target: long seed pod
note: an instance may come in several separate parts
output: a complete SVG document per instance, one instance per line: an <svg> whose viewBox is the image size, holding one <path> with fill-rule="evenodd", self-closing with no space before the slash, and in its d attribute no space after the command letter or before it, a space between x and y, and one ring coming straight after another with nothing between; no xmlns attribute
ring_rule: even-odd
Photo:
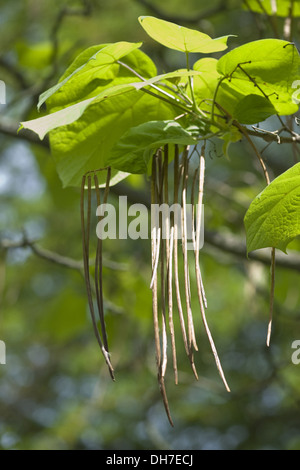
<svg viewBox="0 0 300 470"><path fill-rule="evenodd" d="M174 226L171 227L171 222L168 211L168 215L165 222L166 234L165 245L166 243L166 263L167 291L168 313L168 320L171 339L172 354L175 384L178 384L178 375L177 360L176 351L175 332L173 316L173 280L172 276L173 272L173 262L174 230ZM164 197L163 202L169 206L169 187L168 183L169 155L169 148L167 144L164 148Z"/></svg>
<svg viewBox="0 0 300 470"><path fill-rule="evenodd" d="M161 231L159 225L158 227L156 217L154 223L151 229L151 239L152 261L152 280L151 284L152 294L152 305L154 328L156 358L159 386L167 416L171 425L173 426L173 422L171 417L165 385L164 378L167 362L166 325L164 315L162 321L163 334L162 347L162 351L161 349L159 317L158 292L158 271L156 265L157 253L159 240L161 239ZM157 171L157 156L154 156L152 163L151 196L151 204L157 204L159 200L158 195L160 186L159 182L161 179L160 171Z"/></svg>
<svg viewBox="0 0 300 470"><path fill-rule="evenodd" d="M183 154L183 167L184 171L183 175L182 194L182 210L181 208L182 216L181 220L182 222L182 249L184 264L184 277L185 291L186 305L188 324L188 330L189 346L190 354L192 354L193 347L197 352L198 348L196 341L191 306L191 301L189 271L188 261L187 238L187 214L186 210L187 206L187 199L186 192L187 194L188 174L189 169L188 166L188 154L189 148L187 147Z"/></svg>
<svg viewBox="0 0 300 470"><path fill-rule="evenodd" d="M97 303L98 310L101 328L102 337L106 351L109 351L105 324L104 317L103 294L102 279L102 238L98 237L96 253L95 266L95 287ZM101 203L101 198L99 184L98 179L96 174L94 174L94 180L97 203L98 207ZM104 206L107 202L109 184L110 176L110 167L107 172L107 178L106 187L103 199ZM100 215L99 219L100 221L102 217Z"/></svg>
<svg viewBox="0 0 300 470"><path fill-rule="evenodd" d="M84 274L87 293L88 303L95 335L98 343L109 369L110 375L114 381L114 371L111 363L107 345L107 341L104 322L103 311L102 282L102 274L99 274L102 266L102 249L97 248L96 259L96 269L97 273L95 277L97 280L95 288L96 288L97 306L102 329L103 338L102 339L98 329L93 298L93 293L91 285L90 266L89 258L90 246L91 209L92 199L92 191L91 174L83 175L81 189L81 201L80 205L81 221L82 238L83 256ZM87 182L87 212L85 217L85 206L86 180ZM107 178L106 188L106 192L108 195L109 178Z"/></svg>
<svg viewBox="0 0 300 470"><path fill-rule="evenodd" d="M174 249L173 253L174 259L174 273L175 289L177 305L180 323L182 335L186 352L189 357L189 351L185 323L181 299L179 279L178 254L178 217L174 217L173 222L173 239ZM178 145L175 145L174 170L174 205L178 204L179 197L178 197L180 182L179 159L179 150Z"/></svg>
<svg viewBox="0 0 300 470"><path fill-rule="evenodd" d="M203 197L204 181L205 163L204 152L205 146L203 146L202 151L200 156L199 177L198 204L197 210L196 231L196 241L194 253L195 255L195 265L197 288L198 297L202 319L207 336L215 359L216 365L226 389L229 393L230 389L227 383L215 345L207 322L204 303L202 295L202 281L199 260L200 235L201 233L202 207Z"/></svg>

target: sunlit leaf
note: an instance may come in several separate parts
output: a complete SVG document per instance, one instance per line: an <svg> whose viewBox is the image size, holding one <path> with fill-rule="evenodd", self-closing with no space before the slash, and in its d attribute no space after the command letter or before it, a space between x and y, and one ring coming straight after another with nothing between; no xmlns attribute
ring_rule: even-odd
<svg viewBox="0 0 300 470"><path fill-rule="evenodd" d="M65 100L67 94L70 98L70 105L74 100L76 101L80 99L79 86L81 90L83 90L90 85L93 80L100 80L104 75L107 80L107 75L109 68L117 62L121 58L127 55L134 50L140 47L142 43L117 42L113 44L93 46L84 51L77 57L57 84L52 87L40 95L38 104L38 108L55 93L56 93L63 87L63 99ZM77 94L74 94L73 88L75 88ZM68 89L64 86L68 83ZM76 74L75 81L73 79Z"/></svg>
<svg viewBox="0 0 300 470"><path fill-rule="evenodd" d="M71 124L53 130L50 134L50 143L57 170L64 186L80 186L82 176L85 172L95 169L105 167L112 147L119 138L132 127L147 121L173 118L179 113L172 106L151 96L131 88L129 92L118 96L113 96L106 100L102 100L101 103L91 103L88 108L79 119ZM93 81L94 91L94 96L102 92L105 84L106 90L117 84L119 85L131 83L138 79L124 67L118 65L109 69L106 75L98 82ZM121 60L146 79L150 79L157 75L156 67L150 58L137 48ZM69 96L66 96L66 102L61 98L57 99L58 94L54 93L47 104L51 106L50 111L56 111L62 109L68 105ZM113 175L124 176L113 169ZM101 180L101 173L98 180L103 183L105 179ZM88 93L93 93L90 88Z"/></svg>
<svg viewBox="0 0 300 470"><path fill-rule="evenodd" d="M240 100L237 104L233 114L235 119L236 119L242 124L253 124L258 123L263 121L272 115L276 114L276 110L272 103L267 99L263 96L253 94L249 94Z"/></svg>
<svg viewBox="0 0 300 470"><path fill-rule="evenodd" d="M247 250L248 252L262 248L269 247L274 247L286 252L287 245L296 237L300 234L300 163L298 163L278 177L268 186L254 199L249 208L244 219L247 237Z"/></svg>
<svg viewBox="0 0 300 470"><path fill-rule="evenodd" d="M299 71L300 61L298 52L295 46L289 42L275 39L265 39L248 43L237 48L229 52L219 59L217 66L217 70L223 78L220 88L220 94L232 95L241 99L245 96L255 94L266 98L267 97L279 115L285 115L292 114L298 110L298 105L293 102L292 95L295 91L292 87L293 83L299 76ZM219 100L219 92L216 99Z"/></svg>
<svg viewBox="0 0 300 470"><path fill-rule="evenodd" d="M225 50L227 47L227 40L229 36L226 36L214 39L207 35L196 30L191 29L163 20L150 16L141 16L139 19L140 24L150 37L166 47L183 52L202 53L211 53Z"/></svg>
<svg viewBox="0 0 300 470"><path fill-rule="evenodd" d="M144 123L131 129L123 135L113 148L110 156L108 162L115 168L133 173L146 173L152 156L158 148L166 144L171 144L188 145L197 144L197 139L189 132L183 128L179 123L172 121L154 121Z"/></svg>
<svg viewBox="0 0 300 470"><path fill-rule="evenodd" d="M191 75L196 75L200 73L198 71L184 71L172 72L160 75L147 80L129 83L118 84L109 88L107 88L94 97L84 100L60 110L48 115L33 120L21 122L22 128L28 129L36 133L42 140L47 133L56 128L70 124L78 120L90 105L100 103L104 100L132 91L132 89L139 90L157 82L170 78L179 77L185 77Z"/></svg>

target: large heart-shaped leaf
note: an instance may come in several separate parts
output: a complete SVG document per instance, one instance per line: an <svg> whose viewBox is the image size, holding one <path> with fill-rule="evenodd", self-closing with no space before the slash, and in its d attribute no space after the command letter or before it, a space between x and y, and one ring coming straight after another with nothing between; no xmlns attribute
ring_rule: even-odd
<svg viewBox="0 0 300 470"><path fill-rule="evenodd" d="M187 53L211 53L225 50L227 47L227 40L229 36L220 37L220 38L213 39L208 35L195 30L180 26L176 24L150 16L141 16L139 19L140 24L150 37L166 47Z"/></svg>
<svg viewBox="0 0 300 470"><path fill-rule="evenodd" d="M112 86L103 90L95 96L89 98L40 118L28 121L21 122L21 126L34 132L39 135L40 139L44 138L46 134L56 128L71 124L79 119L91 104L99 104L103 101L113 97L127 93L133 90L140 90L145 87L160 81L180 77L185 77L200 74L196 71L185 71L172 72L154 77L147 80L129 83L123 83ZM174 96L174 104L177 102ZM81 85L80 77L79 75L79 82Z"/></svg>
<svg viewBox="0 0 300 470"><path fill-rule="evenodd" d="M268 117L277 113L277 111L271 101L266 98L262 95L257 95L252 93L248 94L244 94L239 90L222 86L222 81L216 99L217 103L231 115L231 116L242 124L253 124L264 121ZM193 81L194 85L194 95L198 105L203 111L210 112L212 109L212 105L215 95L215 91L222 76L218 71L218 60L211 58L203 58L196 62L193 68L196 70L201 71L201 75L195 76Z"/></svg>
<svg viewBox="0 0 300 470"><path fill-rule="evenodd" d="M80 186L82 174L95 169L105 167L112 147L119 138L132 127L147 121L173 118L179 113L172 106L152 96L142 93L131 87L127 92L116 96L111 95L109 99L98 102L94 98L98 94L115 86L127 85L137 79L130 71L118 64L114 64L103 73L98 80L96 77L84 91L79 82L74 76L73 89L73 96L76 104L77 95L76 88L78 85L81 99L93 99L81 115L80 118L69 124L55 129L50 132L50 143L57 170L64 186ZM151 59L137 48L121 60L148 80L156 76L156 68ZM70 89L68 84L48 98L47 105L51 113L65 109L69 104L71 99ZM70 75L73 70L66 71L65 76ZM75 70L82 64L77 62ZM86 63L87 57L84 57L82 62ZM69 91L64 96L64 89ZM102 182L100 173L98 179Z"/></svg>
<svg viewBox="0 0 300 470"><path fill-rule="evenodd" d="M132 128L122 136L122 138L116 143L107 162L115 168L120 170L138 174L146 173L149 167L149 163L155 151L160 147L166 144L188 145L197 144L197 139L189 131L184 129L180 124L174 121L151 121Z"/></svg>
<svg viewBox="0 0 300 470"><path fill-rule="evenodd" d="M275 109L277 114L282 115L287 115L295 113L298 109L298 105L292 100L292 96L295 90L292 86L294 82L299 76L300 58L296 47L289 42L275 39L265 39L248 43L233 50L226 54L218 61L217 70L222 77L222 80L216 100L221 100L225 98L229 99L231 94L235 99L234 107L236 107L236 99L255 94L267 98Z"/></svg>
<svg viewBox="0 0 300 470"><path fill-rule="evenodd" d="M109 70L117 61L142 45L142 43L117 42L112 44L92 46L81 53L73 62L61 78L58 83L40 95L38 104L38 108L55 93L64 87L62 94L64 102L68 98L69 105L80 100L84 92L86 97L86 87L90 85L93 80L99 80L103 75L107 80L107 74ZM74 77L76 81L76 95L74 95ZM56 94L56 103L59 98Z"/></svg>
<svg viewBox="0 0 300 470"><path fill-rule="evenodd" d="M247 252L267 247L274 247L286 252L287 245L297 236L300 234L300 163L298 163L278 177L257 196L251 204L245 216L244 220L247 238Z"/></svg>

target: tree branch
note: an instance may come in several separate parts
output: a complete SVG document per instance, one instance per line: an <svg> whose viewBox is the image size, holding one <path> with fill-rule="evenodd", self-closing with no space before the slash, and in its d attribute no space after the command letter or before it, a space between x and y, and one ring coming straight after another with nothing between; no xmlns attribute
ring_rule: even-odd
<svg viewBox="0 0 300 470"><path fill-rule="evenodd" d="M223 251L244 259L247 259L246 247L246 243L239 238L235 236L213 232L205 230L204 238L205 242ZM276 255L276 265L282 267L300 272L300 254L295 251L290 251L288 255L278 251ZM249 259L260 262L269 266L271 258L270 251L269 249L260 250L252 252L248 254Z"/></svg>
<svg viewBox="0 0 300 470"><path fill-rule="evenodd" d="M264 131L262 128L261 130L253 127L249 128L244 126L242 126L248 134L262 139L267 142L276 142L279 144L285 144L300 143L300 135L294 132L292 136L283 136L279 135L276 131L274 132Z"/></svg>
<svg viewBox="0 0 300 470"><path fill-rule="evenodd" d="M63 267L80 271L83 271L83 261L78 261L72 258L61 255L57 253L41 247L37 245L35 241L27 239L25 235L21 240L17 241L6 239L0 240L0 249L8 250L9 249L28 248L37 256L49 262L59 265ZM109 260L103 259L103 266L113 270L127 270L127 266L125 264L119 263Z"/></svg>
<svg viewBox="0 0 300 470"><path fill-rule="evenodd" d="M14 65L8 61L3 57L0 57L0 68L2 68L11 75L12 78L18 83L22 90L23 89L27 89L29 85L28 85L27 81L24 76L23 72L20 70Z"/></svg>
<svg viewBox="0 0 300 470"><path fill-rule="evenodd" d="M49 149L49 141L47 137L43 140L40 140L37 134L23 128L18 134L19 123L8 118L0 118L0 133L8 136L27 141L31 143L37 144Z"/></svg>

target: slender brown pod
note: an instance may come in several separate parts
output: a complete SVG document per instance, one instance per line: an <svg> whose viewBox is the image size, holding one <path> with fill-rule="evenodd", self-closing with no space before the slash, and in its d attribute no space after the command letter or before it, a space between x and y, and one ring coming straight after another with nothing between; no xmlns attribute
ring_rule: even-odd
<svg viewBox="0 0 300 470"><path fill-rule="evenodd" d="M104 317L103 294L102 268L102 237L98 237L96 252L95 265L95 287L97 304L100 322L102 335L104 346L107 352L109 352L107 336L105 322ZM96 174L94 174L94 178L95 190L96 194L97 206L101 205L101 198L99 184L98 179ZM110 173L110 169L107 172L107 177L106 188L109 187ZM107 200L108 193L107 190L105 195L104 193L103 204L106 204ZM103 219L100 215L99 220Z"/></svg>
<svg viewBox="0 0 300 470"><path fill-rule="evenodd" d="M179 317L183 340L186 352L189 357L189 351L185 323L181 299L179 279L178 268L178 225L177 217L174 217L173 224L173 231L174 253L173 251L174 259L174 277L176 298ZM174 204L178 204L178 196L180 180L179 161L179 150L178 145L175 145L174 170Z"/></svg>
<svg viewBox="0 0 300 470"><path fill-rule="evenodd" d="M162 346L161 376L164 377L166 372L167 364L167 340L166 317L166 303L165 280L165 240L163 237L163 224L162 215L160 212L159 224L160 232L159 230L161 250L160 261L160 294L161 312ZM164 175L165 168L164 163L162 160L162 152L160 151L157 158L158 168L157 174L158 174L157 196L156 199L160 206L163 202L164 192L164 184L165 180Z"/></svg>
<svg viewBox="0 0 300 470"><path fill-rule="evenodd" d="M174 232L174 226L171 227L171 221L169 217L167 217L166 224L166 238L165 242L166 246L166 254L167 286L168 317L169 327L171 339L172 356L174 373L175 384L178 384L178 377L177 358L176 351L175 332L173 316L173 279L172 277L173 265L172 261L173 257L173 252L174 240L173 236ZM169 147L167 144L164 149L164 203L169 205L169 188L168 184L169 168Z"/></svg>
<svg viewBox="0 0 300 470"><path fill-rule="evenodd" d="M198 205L197 210L197 222L195 256L195 265L197 288L198 297L202 319L204 326L215 360L217 368L227 391L230 392L230 389L227 383L221 364L214 341L207 322L202 294L201 279L201 275L199 261L199 249L201 228L202 210L203 195L204 183L205 161L204 152L205 147L203 146L202 152L200 156L199 175Z"/></svg>
<svg viewBox="0 0 300 470"><path fill-rule="evenodd" d="M114 381L114 371L110 359L109 354L103 343L97 326L97 322L94 307L90 276L89 261L89 242L90 234L91 212L91 176L84 175L82 179L81 192L81 201L80 205L82 238L83 254L84 275L85 279L88 301L94 332L98 343L109 369L110 375ZM87 180L87 191L88 195L87 200L87 216L85 221L85 191L86 178Z"/></svg>
<svg viewBox="0 0 300 470"><path fill-rule="evenodd" d="M159 386L163 401L166 413L170 423L173 427L173 421L171 417L165 385L164 376L167 358L166 341L166 327L164 317L162 320L163 336L162 345L162 349L161 351L160 336L158 295L158 279L157 281L158 271L155 265L157 257L157 246L158 242L156 238L161 237L161 231L157 228L156 220L151 229L152 266L152 305L154 328L156 354L156 358ZM158 196L161 188L160 181L162 181L160 171L157 171L157 162L159 167L160 163L157 159L157 155L154 155L152 163L151 190L151 204L157 204L159 200Z"/></svg>
<svg viewBox="0 0 300 470"><path fill-rule="evenodd" d="M186 192L187 194L188 172L189 171L188 164L188 154L189 148L187 147L183 154L183 172L182 195L181 219L182 223L182 250L184 265L184 280L185 292L186 306L188 325L188 337L190 354L192 354L193 347L197 352L198 347L196 342L193 319L192 311L191 307L191 303L189 271L188 261L187 238L187 215L186 211L187 203L187 199Z"/></svg>

